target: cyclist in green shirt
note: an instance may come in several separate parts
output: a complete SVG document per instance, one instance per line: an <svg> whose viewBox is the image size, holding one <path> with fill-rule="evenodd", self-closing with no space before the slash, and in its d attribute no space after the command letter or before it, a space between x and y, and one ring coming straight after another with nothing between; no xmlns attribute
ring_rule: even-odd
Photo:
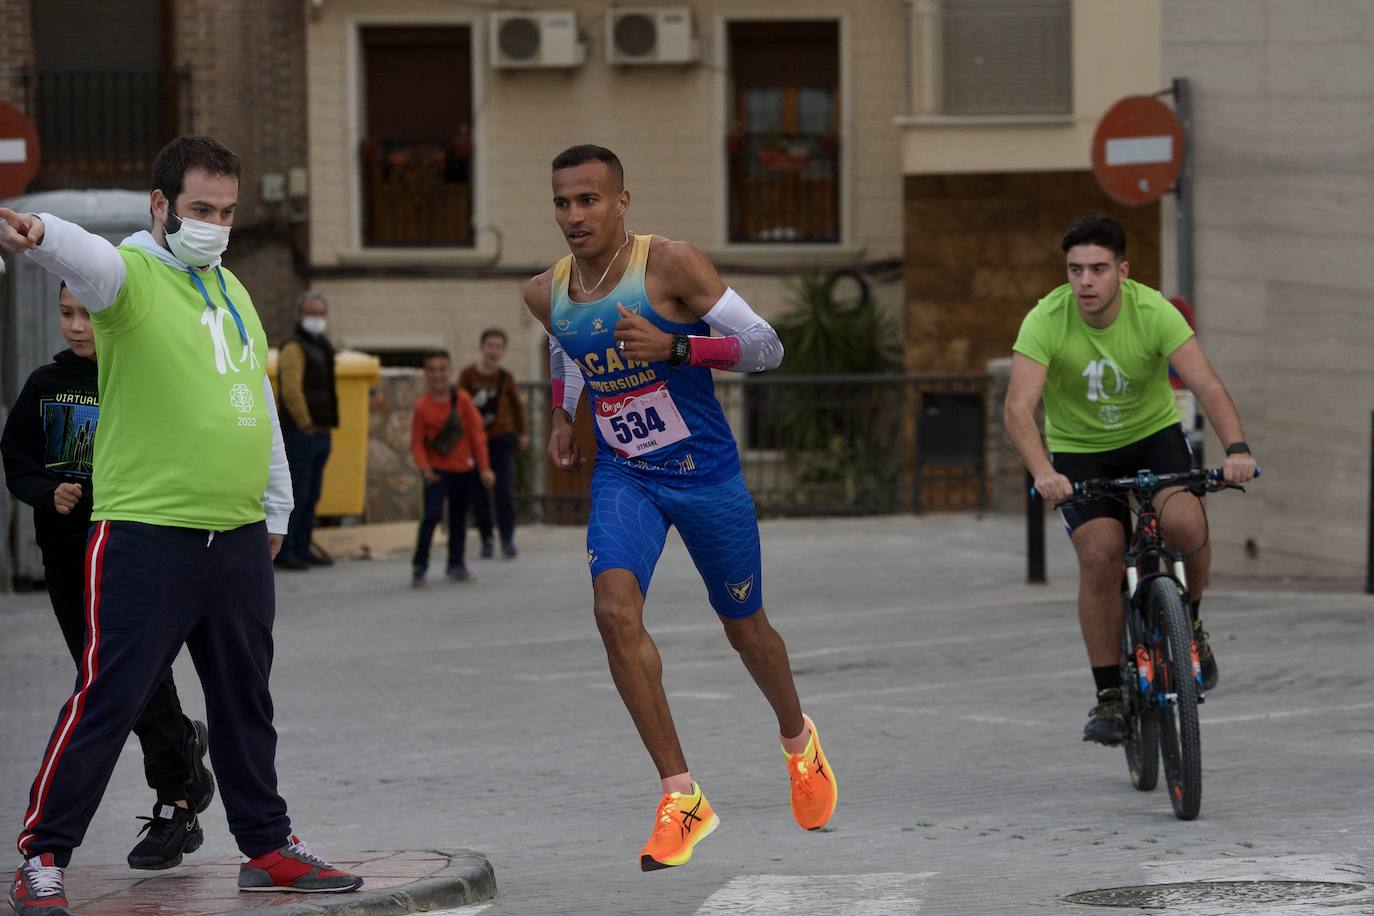
<svg viewBox="0 0 1374 916"><path fill-rule="evenodd" d="M1235 405L1183 317L1159 292L1129 279L1125 232L1115 220L1098 215L1075 223L1062 238L1068 281L1048 294L1026 315L1016 341L1004 413L1006 429L1044 499L1052 503L1072 496L1072 481L1095 477L1126 476L1147 468L1161 474L1189 470L1194 458L1174 404L1168 374L1170 366L1199 400L1225 448L1225 480L1240 484L1253 478L1255 467ZM1116 500L1105 498L1064 507L1063 518L1079 560L1078 615L1098 694L1083 739L1113 746L1123 741L1126 723L1118 665L1122 624L1120 597L1123 555L1131 525L1130 513ZM1177 486L1160 492L1161 524L1166 542L1183 553L1205 690L1218 682L1217 664L1197 611L1211 561L1201 500ZM1045 409L1045 446L1033 413L1043 397Z"/></svg>

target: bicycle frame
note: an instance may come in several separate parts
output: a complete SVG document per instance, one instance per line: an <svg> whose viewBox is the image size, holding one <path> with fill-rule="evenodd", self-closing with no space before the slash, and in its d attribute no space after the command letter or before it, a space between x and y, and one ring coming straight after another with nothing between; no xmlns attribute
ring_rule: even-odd
<svg viewBox="0 0 1374 916"><path fill-rule="evenodd" d="M1168 548L1164 543L1154 499L1158 492L1156 476L1148 471L1140 471L1138 477L1136 521L1130 543L1124 555L1125 571L1125 595L1131 611L1137 615L1139 626L1134 628L1131 621L1125 621L1123 633L1129 636L1136 629L1147 642L1146 650L1153 657L1152 647L1161 639L1159 621L1151 619L1147 605L1150 581L1160 578L1170 578L1179 590L1185 606L1190 601L1182 552ZM1177 691L1160 690L1160 672L1152 665L1148 675L1140 677L1139 664L1133 666L1140 681L1139 695L1146 704L1160 707L1177 705ZM1190 672L1199 683L1198 702L1204 701L1200 672ZM1157 564L1167 564L1168 572L1158 570ZM1131 646L1132 653L1139 647Z"/></svg>
<svg viewBox="0 0 1374 916"><path fill-rule="evenodd" d="M1124 555L1127 596L1134 602L1140 591L1140 586L1157 577L1167 575L1175 580L1183 592L1187 595L1187 580L1182 553L1165 547L1159 527L1159 515L1153 504L1153 498L1156 493L1154 475L1146 470L1139 473L1140 481L1140 503L1131 542ZM1140 570L1143 560L1147 565L1151 559L1168 562L1170 570L1169 574L1149 569L1142 578Z"/></svg>

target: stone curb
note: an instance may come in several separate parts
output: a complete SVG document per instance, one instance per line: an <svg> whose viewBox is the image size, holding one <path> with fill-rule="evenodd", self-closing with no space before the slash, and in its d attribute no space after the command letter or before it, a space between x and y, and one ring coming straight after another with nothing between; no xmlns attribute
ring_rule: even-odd
<svg viewBox="0 0 1374 916"><path fill-rule="evenodd" d="M360 891L343 895L325 895L312 899L308 898L295 905L276 906L269 909L273 916L399 916L479 903L494 898L498 890L493 869L486 857L473 850L425 850L448 859L448 864L437 874L417 880L407 885L369 892L366 883ZM227 911L223 916L263 916L262 908Z"/></svg>

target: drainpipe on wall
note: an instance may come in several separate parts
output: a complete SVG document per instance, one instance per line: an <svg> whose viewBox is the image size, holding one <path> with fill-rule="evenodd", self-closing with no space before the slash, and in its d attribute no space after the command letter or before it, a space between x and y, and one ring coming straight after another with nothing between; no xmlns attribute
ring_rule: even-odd
<svg viewBox="0 0 1374 916"><path fill-rule="evenodd" d="M1177 194L1176 231L1177 249L1176 253L1177 271L1176 283L1178 294L1188 301L1196 311L1197 303L1194 286L1193 235L1193 164L1191 120L1191 99L1189 83L1186 78L1175 78L1172 83L1175 110L1183 130L1183 163L1176 185Z"/></svg>

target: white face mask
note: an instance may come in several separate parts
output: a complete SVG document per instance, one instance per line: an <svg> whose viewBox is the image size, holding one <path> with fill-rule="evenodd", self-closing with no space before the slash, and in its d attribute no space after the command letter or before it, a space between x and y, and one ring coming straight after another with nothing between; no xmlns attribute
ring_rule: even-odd
<svg viewBox="0 0 1374 916"><path fill-rule="evenodd" d="M187 266L200 267L210 264L220 258L227 247L231 228L191 219L181 218L169 210L169 219L165 229L170 227L173 219L177 220L179 227L176 231L165 231L165 237L171 252Z"/></svg>
<svg viewBox="0 0 1374 916"><path fill-rule="evenodd" d="M327 325L326 317L315 316L307 316L300 319L300 326L305 332L314 336L324 335Z"/></svg>

